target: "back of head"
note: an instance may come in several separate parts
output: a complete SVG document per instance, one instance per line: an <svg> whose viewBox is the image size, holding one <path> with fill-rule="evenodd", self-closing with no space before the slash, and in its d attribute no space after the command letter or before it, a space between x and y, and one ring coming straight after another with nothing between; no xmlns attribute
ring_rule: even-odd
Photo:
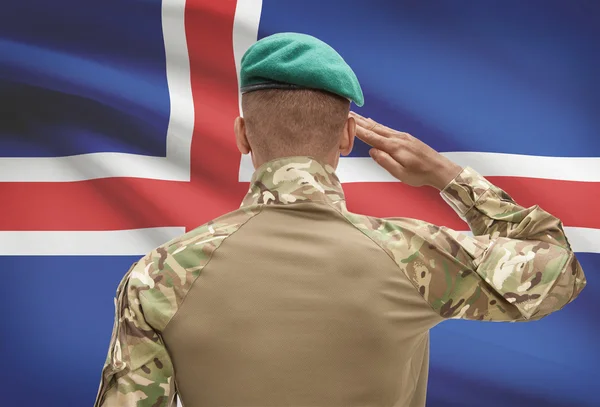
<svg viewBox="0 0 600 407"><path fill-rule="evenodd" d="M236 124L239 150L245 154L251 150L254 165L280 157L300 155L323 159L335 167L340 153L347 154L352 149L353 129L347 126L351 100L360 107L365 101L356 75L336 50L317 38L302 33L278 33L259 40L247 50L241 61L240 84L244 121Z"/></svg>
<svg viewBox="0 0 600 407"><path fill-rule="evenodd" d="M254 155L259 156L262 162L280 157L301 155L323 158L337 148L347 120L350 107L350 100L326 91L307 89L265 89L244 94L242 98L242 106L246 128L247 138Z"/></svg>

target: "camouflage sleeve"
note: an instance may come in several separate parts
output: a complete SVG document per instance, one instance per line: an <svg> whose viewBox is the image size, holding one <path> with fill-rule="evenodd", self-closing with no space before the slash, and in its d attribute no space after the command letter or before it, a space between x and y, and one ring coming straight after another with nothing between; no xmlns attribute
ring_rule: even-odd
<svg viewBox="0 0 600 407"><path fill-rule="evenodd" d="M570 250L570 246L563 230L561 221L536 205L529 208L525 208L519 205L504 191L492 184L468 166L452 181L445 188L441 193L442 197L469 226L475 236L488 235L492 238L500 237L524 240L532 240L544 242Z"/></svg>
<svg viewBox="0 0 600 407"><path fill-rule="evenodd" d="M147 302L142 291L147 289L147 283L142 277L144 264L140 262L133 265L119 285L115 300L115 320L107 358L103 368L100 386L94 407L118 407L122 406L151 407L175 407L175 387L172 363L158 331L153 328L146 320L144 306Z"/></svg>
<svg viewBox="0 0 600 407"><path fill-rule="evenodd" d="M515 203L506 193L490 183L470 168L465 168L442 192L442 196L470 226L475 237L417 220L405 219L390 219L380 227L379 240L432 309L442 317L494 321L520 321L538 319L562 308L576 297L586 285L585 277L564 233L560 220L536 206L524 208Z"/></svg>
<svg viewBox="0 0 600 407"><path fill-rule="evenodd" d="M521 207L504 191L492 184L468 166L441 192L441 196L468 224L474 235L475 239L464 239L463 245L474 246L479 243L484 251L472 250L474 272L480 280L482 295L506 312L488 313L488 318L494 320L515 320L538 319L560 309L575 298L585 286L586 282L582 269L571 248L563 229L561 221L536 205L529 208ZM463 309L453 316L467 315L469 310Z"/></svg>

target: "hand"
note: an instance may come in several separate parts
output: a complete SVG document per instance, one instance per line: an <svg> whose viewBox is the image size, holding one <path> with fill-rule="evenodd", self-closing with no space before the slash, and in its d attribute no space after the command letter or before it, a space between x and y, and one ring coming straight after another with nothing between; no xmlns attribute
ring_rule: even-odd
<svg viewBox="0 0 600 407"><path fill-rule="evenodd" d="M370 156L381 166L397 179L411 186L417 186L430 185L442 191L462 170L462 168L410 134L397 131L382 125L370 119L365 118L351 111L350 116L354 118L357 124L357 137L374 148L369 151Z"/></svg>

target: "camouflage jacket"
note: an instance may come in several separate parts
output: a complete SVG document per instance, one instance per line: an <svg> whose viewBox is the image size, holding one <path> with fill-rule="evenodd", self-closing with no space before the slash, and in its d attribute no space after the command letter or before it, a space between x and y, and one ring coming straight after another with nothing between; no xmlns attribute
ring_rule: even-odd
<svg viewBox="0 0 600 407"><path fill-rule="evenodd" d="M173 364L162 335L193 285L224 241L260 213L266 206L318 202L333 208L359 231L385 251L440 320L454 318L488 321L520 321L538 319L560 309L575 298L587 283L582 270L572 251L559 220L537 206L526 208L519 206L508 194L496 187L470 168L465 168L441 193L442 197L471 228L474 237L418 220L403 218L383 219L351 213L347 210L341 185L332 168L308 157L291 157L272 161L261 166L254 174L249 191L238 210L225 215L159 247L134 264L118 286L115 303L116 311L114 328L95 406L173 406L176 392Z"/></svg>

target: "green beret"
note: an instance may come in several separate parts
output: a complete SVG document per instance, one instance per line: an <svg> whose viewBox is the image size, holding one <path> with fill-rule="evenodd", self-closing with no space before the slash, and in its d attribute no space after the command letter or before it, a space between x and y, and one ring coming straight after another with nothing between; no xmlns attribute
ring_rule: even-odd
<svg viewBox="0 0 600 407"><path fill-rule="evenodd" d="M352 69L334 49L322 41L309 35L296 33L280 33L263 38L251 46L244 55L241 62L240 82L241 92L245 93L257 90L274 88L287 89L300 89L304 88L324 90L351 100L359 107L364 104L364 97L358 80Z"/></svg>

